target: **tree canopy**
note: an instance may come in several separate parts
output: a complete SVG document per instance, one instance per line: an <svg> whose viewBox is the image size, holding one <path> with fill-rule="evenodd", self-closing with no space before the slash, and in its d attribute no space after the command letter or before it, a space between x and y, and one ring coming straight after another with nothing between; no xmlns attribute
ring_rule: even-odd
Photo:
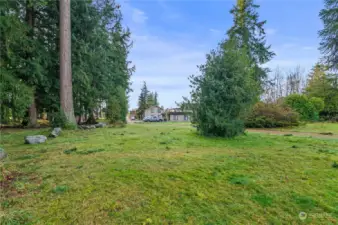
<svg viewBox="0 0 338 225"><path fill-rule="evenodd" d="M320 49L324 57L325 62L330 69L334 70L338 70L338 0L324 0L324 8L320 11L319 15L323 23L324 27L320 32L319 30L319 35L321 39L320 45Z"/></svg>
<svg viewBox="0 0 338 225"><path fill-rule="evenodd" d="M28 108L34 103L38 113L46 112L50 115L60 110L59 53L59 9L58 2L38 0L39 1L9 1L1 2L0 42L2 47L0 60L2 71L1 78L7 82L1 82L1 87L3 98L1 98L1 113L2 121L14 122L22 120ZM118 102L120 112L119 120L124 121L128 106L128 97L131 75L135 68L127 58L131 46L130 31L122 26L122 16L119 5L114 1L84 0L86 1L71 1L71 35L72 49L71 47L73 96L75 115L79 117L89 117L104 104L112 104Z"/></svg>
<svg viewBox="0 0 338 225"><path fill-rule="evenodd" d="M138 103L137 116L140 120L141 119L144 117L145 110L151 106L159 106L158 95L159 94L155 91L156 92L150 92L148 89L146 82L144 81L142 86L140 96L139 94Z"/></svg>

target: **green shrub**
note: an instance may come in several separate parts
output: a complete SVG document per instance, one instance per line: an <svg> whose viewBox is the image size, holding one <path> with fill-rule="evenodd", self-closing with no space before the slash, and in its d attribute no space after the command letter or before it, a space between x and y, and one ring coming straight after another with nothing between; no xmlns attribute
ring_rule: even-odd
<svg viewBox="0 0 338 225"><path fill-rule="evenodd" d="M197 130L203 134L205 136L213 136L224 137L228 137L228 138L237 136L244 133L245 130L243 121L239 119L235 119L233 120L226 120L222 121L220 120L216 120L212 121L215 123L205 124L201 124L201 125L197 127ZM224 118L227 119L229 118Z"/></svg>
<svg viewBox="0 0 338 225"><path fill-rule="evenodd" d="M67 130L74 130L78 128L77 125L78 124L72 123L67 122L62 128L66 129Z"/></svg>
<svg viewBox="0 0 338 225"><path fill-rule="evenodd" d="M51 116L52 119L51 119L50 123L53 128L58 127L64 128L67 124L67 119L63 111L61 109L60 111L52 113Z"/></svg>
<svg viewBox="0 0 338 225"><path fill-rule="evenodd" d="M338 112L330 112L323 110L325 111L321 111L319 115L320 119L321 120L323 121L338 122Z"/></svg>
<svg viewBox="0 0 338 225"><path fill-rule="evenodd" d="M317 112L319 113L320 112L324 109L325 105L324 100L320 98L316 97L311 97L309 100L312 104L314 107L316 111Z"/></svg>
<svg viewBox="0 0 338 225"><path fill-rule="evenodd" d="M246 117L245 126L249 128L268 128L281 127L296 126L300 125L298 113L294 112L290 107L284 106L280 104L274 103L268 103L258 102L253 108L251 112L247 118Z"/></svg>
<svg viewBox="0 0 338 225"><path fill-rule="evenodd" d="M286 105L287 105L300 114L300 118L303 120L310 121L318 121L319 119L319 113L324 107L324 102L322 99L313 97L309 99L306 95L297 94L293 94L286 97L285 97L284 101Z"/></svg>
<svg viewBox="0 0 338 225"><path fill-rule="evenodd" d="M62 110L52 113L51 114L50 118L50 123L52 127L53 128L60 127L65 129L72 130L77 129L77 124L70 123L68 122L66 117L63 111Z"/></svg>

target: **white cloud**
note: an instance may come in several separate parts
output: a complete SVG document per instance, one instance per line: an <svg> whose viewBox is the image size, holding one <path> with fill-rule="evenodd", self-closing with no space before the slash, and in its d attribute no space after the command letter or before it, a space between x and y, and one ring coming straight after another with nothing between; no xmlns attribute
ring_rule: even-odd
<svg viewBox="0 0 338 225"><path fill-rule="evenodd" d="M208 30L212 33L216 33L217 34L221 32L221 30L211 28L211 29Z"/></svg>
<svg viewBox="0 0 338 225"><path fill-rule="evenodd" d="M190 89L188 77L192 74L198 72L197 66L205 61L205 53L208 52L207 46L203 46L204 42L196 41L194 36L188 33L179 32L151 28L147 26L147 12L134 8L131 4L124 4L123 11L125 18L125 23L132 31L131 39L133 42L133 46L130 52L129 58L136 69L131 78L133 92L130 93L130 107L133 108L137 107L137 100L144 80L146 82L150 91L158 91L160 104L166 107L175 107L175 101L181 101L183 96L189 96ZM166 19L170 18L169 9L166 12ZM177 16L172 16L171 19L179 17Z"/></svg>
<svg viewBox="0 0 338 225"><path fill-rule="evenodd" d="M132 21L135 23L141 24L145 23L148 18L145 13L145 12L142 11L142 10L135 8L133 8L132 17Z"/></svg>
<svg viewBox="0 0 338 225"><path fill-rule="evenodd" d="M185 41L170 40L165 38L151 35L133 35L134 44L131 50L130 58L136 67L136 71L133 75L131 79L133 83L132 88L134 90L130 95L130 106L134 108L137 106L137 99L144 80L146 82L150 91L157 91L159 95L159 102L166 107L175 107L175 101L181 101L183 96L188 96L190 90L188 77L192 74L198 73L197 65L202 64L205 60L205 54L207 51L203 49L197 50L194 44L187 45Z"/></svg>

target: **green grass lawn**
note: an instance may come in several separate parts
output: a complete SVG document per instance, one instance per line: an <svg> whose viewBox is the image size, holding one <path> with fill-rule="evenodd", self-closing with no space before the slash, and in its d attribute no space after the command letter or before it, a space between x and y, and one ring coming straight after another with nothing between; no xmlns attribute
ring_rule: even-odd
<svg viewBox="0 0 338 225"><path fill-rule="evenodd" d="M306 125L302 125L298 127L288 128L278 128L277 130L285 131L302 132L321 133L325 133L329 132L334 134L338 134L338 123L322 123L316 122L318 123L307 123Z"/></svg>
<svg viewBox="0 0 338 225"><path fill-rule="evenodd" d="M338 160L338 140L330 139L313 139L304 137L249 134L229 140L218 138L205 138L197 136L190 124L160 123L130 125L125 128L104 128L93 130L64 131L61 136L38 145L23 145L25 134L48 134L47 130L15 131L3 132L1 136L2 146L10 156L2 163L0 224L195 224L338 224L338 168L333 168L333 162ZM301 221L298 215L301 211L307 213L307 220Z"/></svg>

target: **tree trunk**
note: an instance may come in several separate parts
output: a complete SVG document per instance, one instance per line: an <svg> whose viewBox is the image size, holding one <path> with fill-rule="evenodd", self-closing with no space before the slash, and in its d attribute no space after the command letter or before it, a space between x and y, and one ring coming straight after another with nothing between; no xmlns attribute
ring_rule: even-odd
<svg viewBox="0 0 338 225"><path fill-rule="evenodd" d="M26 21L31 30L30 31L28 35L33 39L34 31L34 9L31 1L29 0L27 0L26 3ZM28 110L29 119L28 124L28 126L32 127L36 127L37 125L37 112L35 100L35 94L33 94L33 101L31 105ZM27 54L27 58L29 58L31 57L30 53L28 56Z"/></svg>
<svg viewBox="0 0 338 225"><path fill-rule="evenodd" d="M70 0L60 0L60 102L61 110L63 110L66 117L69 123L76 124L76 120L75 119L73 102L72 83L71 58L71 31L70 4Z"/></svg>
<svg viewBox="0 0 338 225"><path fill-rule="evenodd" d="M31 127L36 127L38 126L37 121L37 112L35 100L34 98L33 102L29 108L29 122L28 126Z"/></svg>
<svg viewBox="0 0 338 225"><path fill-rule="evenodd" d="M86 124L96 124L97 122L95 118L95 112L94 111L90 109L89 112L89 116L87 120L86 119Z"/></svg>

